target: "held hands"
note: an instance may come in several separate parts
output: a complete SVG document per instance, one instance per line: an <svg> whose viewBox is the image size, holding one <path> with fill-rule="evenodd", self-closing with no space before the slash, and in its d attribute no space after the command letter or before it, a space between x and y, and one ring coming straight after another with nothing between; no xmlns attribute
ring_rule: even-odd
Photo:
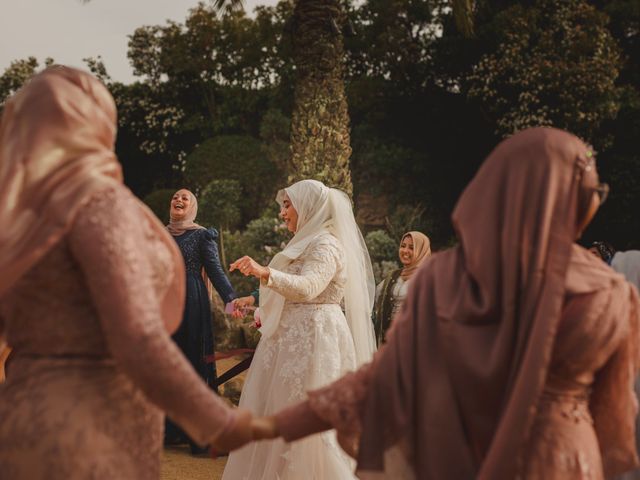
<svg viewBox="0 0 640 480"><path fill-rule="evenodd" d="M233 306L233 310L230 314L235 318L241 318L246 316L247 312L252 309L252 308L255 303L255 298L250 295L248 296L238 298L232 301Z"/></svg>
<svg viewBox="0 0 640 480"><path fill-rule="evenodd" d="M273 439L279 437L279 434L274 416L270 416L268 417L256 417L252 418L251 423L251 427L253 438L253 440Z"/></svg>
<svg viewBox="0 0 640 480"><path fill-rule="evenodd" d="M270 272L268 267L264 267L248 256L244 256L234 262L230 266L230 271L239 270L243 275L248 276L253 276L263 281L267 281L269 277Z"/></svg>
<svg viewBox="0 0 640 480"><path fill-rule="evenodd" d="M219 452L229 452L243 446L253 440L252 423L252 415L250 411L243 409L237 409L235 421L232 427L221 434L211 445L213 450Z"/></svg>
<svg viewBox="0 0 640 480"><path fill-rule="evenodd" d="M237 417L232 428L220 435L212 444L212 450L219 452L229 452L239 448L252 441L277 438L279 436L275 419L275 417L253 417L250 411L243 409L237 409L236 412Z"/></svg>

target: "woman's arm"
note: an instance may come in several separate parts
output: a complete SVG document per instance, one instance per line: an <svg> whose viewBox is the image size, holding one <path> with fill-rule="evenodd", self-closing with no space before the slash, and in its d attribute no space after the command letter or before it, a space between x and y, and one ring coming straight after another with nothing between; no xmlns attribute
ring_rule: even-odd
<svg viewBox="0 0 640 480"><path fill-rule="evenodd" d="M307 252L303 252L303 266L299 274L292 274L283 272L270 268L268 279L264 285L282 295L289 300L293 301L304 302L312 300L325 290L335 275L341 261L341 251L335 240L321 239L309 247Z"/></svg>
<svg viewBox="0 0 640 480"><path fill-rule="evenodd" d="M202 240L200 244L200 250L202 263L208 276L216 290L226 304L238 297L221 265L218 252L218 246L215 240L217 236L215 229L211 229L204 232Z"/></svg>
<svg viewBox="0 0 640 480"><path fill-rule="evenodd" d="M118 366L144 393L151 401L163 410L187 432L198 444L205 445L215 442L227 426L233 424L235 415L201 380L166 332L161 318L160 303L153 284L148 233L145 229L146 221L131 192L123 188L100 193L90 200L78 216L69 236L71 250L86 279L108 347Z"/></svg>

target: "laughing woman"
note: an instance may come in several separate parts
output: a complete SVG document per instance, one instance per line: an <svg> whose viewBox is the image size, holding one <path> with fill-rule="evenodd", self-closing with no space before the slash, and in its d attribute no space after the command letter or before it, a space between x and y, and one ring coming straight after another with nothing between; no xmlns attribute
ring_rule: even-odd
<svg viewBox="0 0 640 480"><path fill-rule="evenodd" d="M220 263L216 241L217 233L214 229L208 230L194 222L198 208L196 196L188 190L182 188L173 195L170 205L170 222L167 228L177 243L184 258L187 275L186 298L183 319L173 338L191 364L210 388L216 390L216 375L215 364L205 362L205 357L214 354L214 347L210 303L205 277L209 279L225 303L230 302L237 297ZM195 454L204 452L190 439L184 438L184 434L171 422L167 421L165 439L166 443L178 443L187 439L191 446L191 451Z"/></svg>

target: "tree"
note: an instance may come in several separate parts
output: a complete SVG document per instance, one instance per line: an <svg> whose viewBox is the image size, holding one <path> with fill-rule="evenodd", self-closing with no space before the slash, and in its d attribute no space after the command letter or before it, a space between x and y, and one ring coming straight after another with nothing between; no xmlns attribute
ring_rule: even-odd
<svg viewBox="0 0 640 480"><path fill-rule="evenodd" d="M351 155L349 118L344 87L344 29L349 28L343 2L339 0L296 0L293 13L292 26L293 59L296 70L295 85L295 99L292 117L291 136L292 153L289 178L290 182L305 178L314 178L341 189L351 195L353 191L349 161ZM471 33L471 14L473 7L473 0L453 0L451 5L456 22L466 33ZM233 9L242 4L242 0L216 0L215 4L218 9L225 8Z"/></svg>
<svg viewBox="0 0 640 480"><path fill-rule="evenodd" d="M215 180L235 180L240 189L240 194L238 199L242 223L246 224L250 220L259 216L267 205L272 204L276 192L282 182L283 175L269 159L263 150L261 142L254 137L246 135L219 135L202 142L187 158L184 173L187 184L199 196L210 183Z"/></svg>
<svg viewBox="0 0 640 480"><path fill-rule="evenodd" d="M40 65L38 61L35 57L29 57L26 59L16 60L11 62L0 77L0 109L3 106L6 99L12 95L32 76L40 69ZM44 67L52 65L54 61L50 58L46 58L44 63Z"/></svg>
<svg viewBox="0 0 640 480"><path fill-rule="evenodd" d="M608 17L583 0L540 0L530 7L514 6L499 14L494 22L500 25L498 49L483 56L467 78L469 96L478 100L495 120L497 134L508 135L530 126L553 126L571 131L602 147L608 142L598 131L604 120L614 118L618 111L620 90L616 82L622 63L619 48L607 28Z"/></svg>
<svg viewBox="0 0 640 480"><path fill-rule="evenodd" d="M295 6L293 20L294 50L294 64L296 68L295 98L291 128L291 145L292 153L289 179L290 183L301 179L312 178L322 181L329 186L339 188L351 195L353 191L349 161L351 154L349 120L344 85L344 42L341 29L346 19L341 0L298 0Z"/></svg>

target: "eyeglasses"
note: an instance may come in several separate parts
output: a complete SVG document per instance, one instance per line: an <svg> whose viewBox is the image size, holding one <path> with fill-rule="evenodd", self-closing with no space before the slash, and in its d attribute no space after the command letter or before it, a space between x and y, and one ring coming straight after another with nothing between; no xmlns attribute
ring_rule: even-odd
<svg viewBox="0 0 640 480"><path fill-rule="evenodd" d="M601 205L605 202L608 197L610 190L610 186L606 183L601 183L596 187L594 187L594 190L598 197L600 205Z"/></svg>
<svg viewBox="0 0 640 480"><path fill-rule="evenodd" d="M578 166L582 172L586 171L587 172L591 171L595 164L595 155L592 149L588 149L585 155L586 159L582 158L578 159ZM605 202L608 197L610 190L610 186L606 183L600 183L592 189L598 196L599 204L601 205Z"/></svg>

